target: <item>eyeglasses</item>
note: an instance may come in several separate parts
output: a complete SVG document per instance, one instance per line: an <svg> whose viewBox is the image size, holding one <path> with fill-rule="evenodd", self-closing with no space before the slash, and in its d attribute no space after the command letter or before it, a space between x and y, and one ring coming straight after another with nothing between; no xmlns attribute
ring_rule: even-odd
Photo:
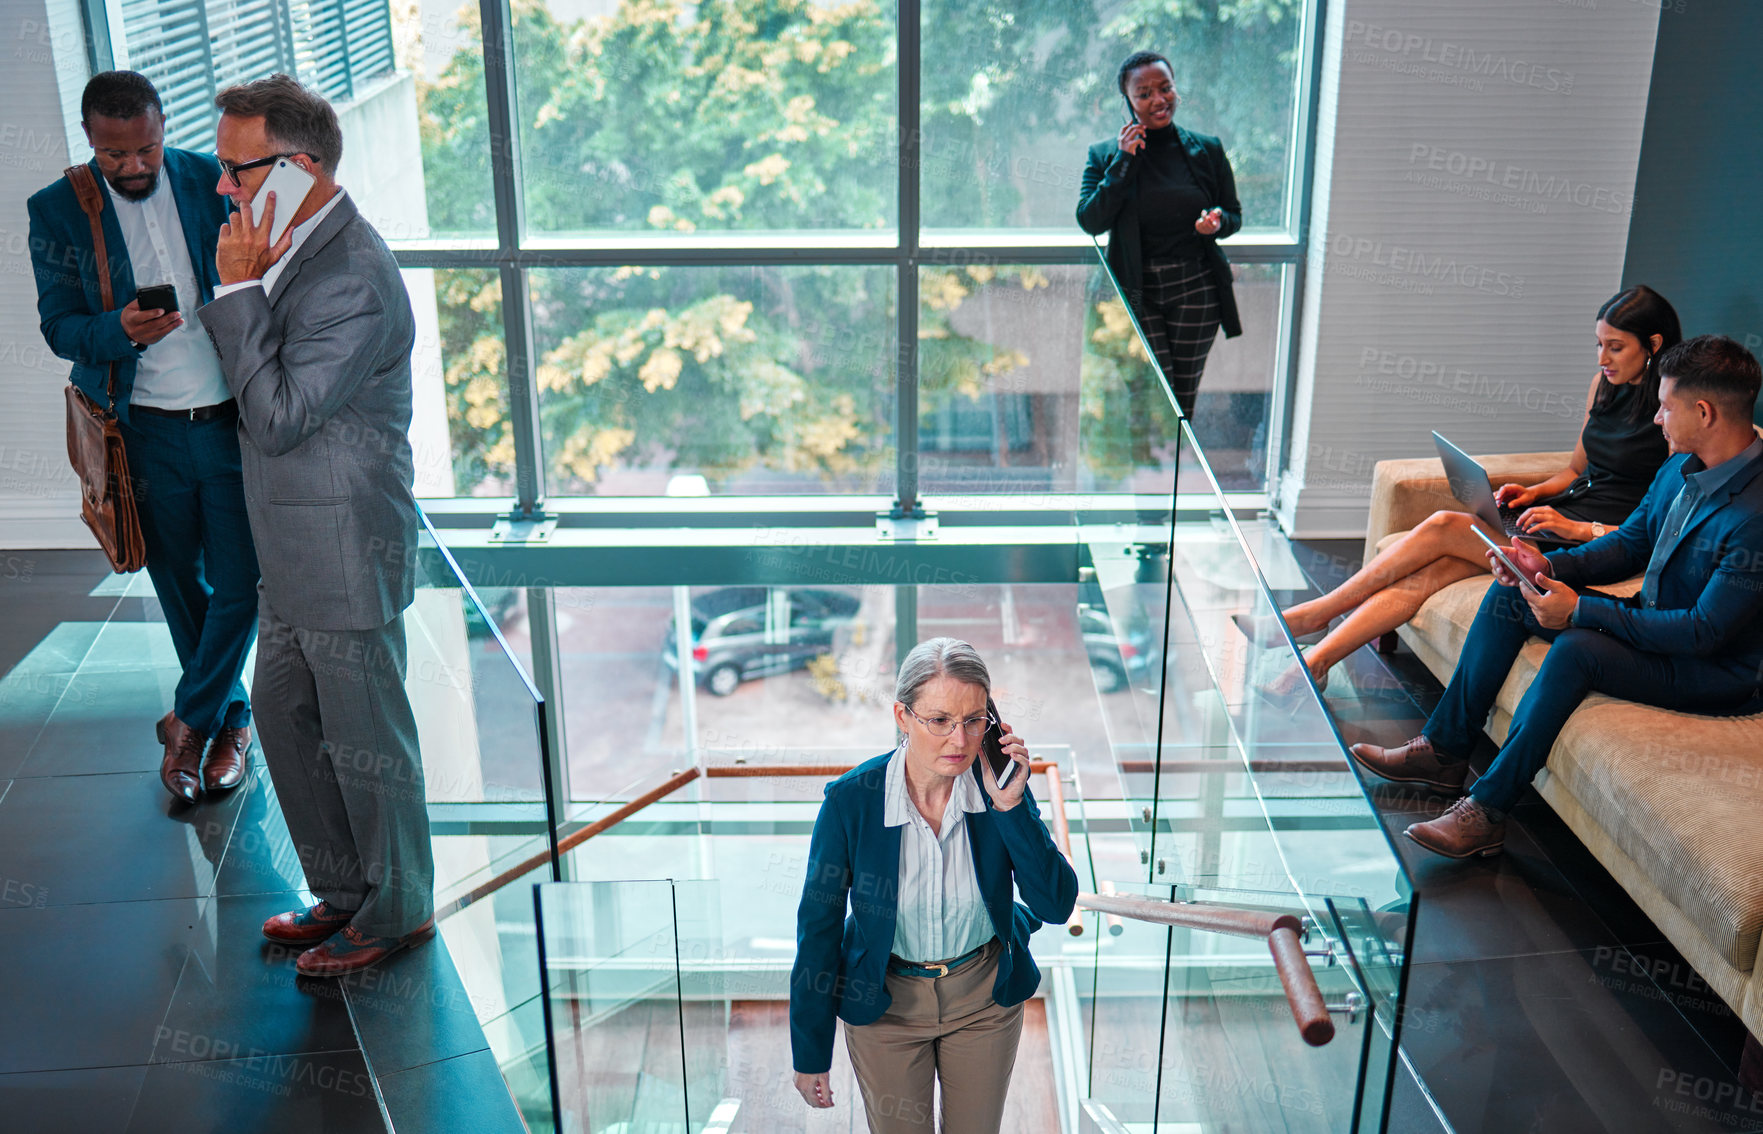
<svg viewBox="0 0 1763 1134"><path fill-rule="evenodd" d="M270 165L281 159L296 156L305 156L312 160L317 161L311 155L297 152L279 153L241 163L232 163L216 154L215 157L228 177L236 187L243 188L238 174L242 172Z"/></svg>
<svg viewBox="0 0 1763 1134"><path fill-rule="evenodd" d="M933 736L946 737L952 734L958 724L967 737L977 737L983 735L995 723L989 715L983 715L959 721L947 716L921 717L910 708L906 708L906 712L921 723Z"/></svg>

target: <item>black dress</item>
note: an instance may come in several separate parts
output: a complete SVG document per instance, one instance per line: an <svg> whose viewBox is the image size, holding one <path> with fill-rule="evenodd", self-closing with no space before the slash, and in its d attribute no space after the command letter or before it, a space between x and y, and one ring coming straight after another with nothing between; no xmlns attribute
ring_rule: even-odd
<svg viewBox="0 0 1763 1134"><path fill-rule="evenodd" d="M1638 382L1615 387L1605 406L1591 410L1580 438L1587 457L1587 470L1566 491L1536 503L1554 507L1561 515L1576 521L1620 525L1643 499L1657 471L1669 455L1663 433L1649 415L1636 422L1630 419L1630 411L1642 394Z"/></svg>

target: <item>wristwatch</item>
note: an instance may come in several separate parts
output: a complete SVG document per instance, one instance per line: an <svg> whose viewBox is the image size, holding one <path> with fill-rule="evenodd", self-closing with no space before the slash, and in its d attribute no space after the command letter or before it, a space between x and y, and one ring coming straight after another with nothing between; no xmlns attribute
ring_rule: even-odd
<svg viewBox="0 0 1763 1134"><path fill-rule="evenodd" d="M1604 536L1608 530L1604 524L1594 521L1591 524L1594 539Z"/></svg>

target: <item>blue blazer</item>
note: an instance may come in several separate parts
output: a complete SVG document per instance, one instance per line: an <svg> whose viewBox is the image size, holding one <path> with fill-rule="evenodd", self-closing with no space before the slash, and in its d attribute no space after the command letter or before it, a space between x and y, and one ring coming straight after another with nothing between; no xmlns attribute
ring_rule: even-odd
<svg viewBox="0 0 1763 1134"><path fill-rule="evenodd" d="M901 828L884 825L886 771L891 752L869 760L828 785L812 836L806 879L798 913L798 950L791 977L790 1022L793 1063L796 1072L815 1075L831 1068L836 1016L857 1027L876 1021L891 1004L885 985L886 965L895 935ZM1040 974L1028 949L1028 936L1045 922L1063 923L1074 907L1078 879L1053 841L1029 792L1010 811L996 811L981 785L988 809L967 815L964 821L983 900L1002 948L992 994L995 1002L1006 1007L1023 1002L1037 990ZM1013 901L1012 882L1027 903ZM971 774L981 780L977 760Z"/></svg>
<svg viewBox="0 0 1763 1134"><path fill-rule="evenodd" d="M1758 678L1763 662L1763 459L1740 471L1692 513L1682 537L1661 571L1657 594L1647 606L1636 596L1627 600L1583 594L1574 620L1576 626L1600 630L1639 650L1661 654L1707 658L1736 674ZM1618 530L1603 537L1547 556L1557 577L1575 588L1625 580L1645 571L1672 504L1684 483L1683 467L1691 455L1682 453L1667 460L1657 473L1645 498Z"/></svg>
<svg viewBox="0 0 1763 1134"><path fill-rule="evenodd" d="M137 285L114 205L105 191L101 221L110 268L115 309L103 312L94 245L88 220L69 181L62 177L27 200L30 251L37 290L41 332L53 353L74 363L70 380L98 404L104 405L111 364L117 364L116 413L125 422L139 355L122 330L120 310L136 296ZM220 226L228 220L229 201L215 191L222 172L215 157L166 146L161 173L173 194L191 262L200 286L200 296L180 296L180 308L186 320L194 319L197 308L211 300L219 279L214 258ZM101 178L95 159L89 165L95 177Z"/></svg>

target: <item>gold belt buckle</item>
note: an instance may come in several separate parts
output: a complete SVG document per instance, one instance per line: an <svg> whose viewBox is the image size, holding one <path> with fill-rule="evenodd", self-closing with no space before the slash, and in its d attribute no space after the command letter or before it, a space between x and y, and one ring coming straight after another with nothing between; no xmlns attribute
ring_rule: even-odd
<svg viewBox="0 0 1763 1134"><path fill-rule="evenodd" d="M947 964L939 963L932 963L922 966L925 968L939 970L936 974L938 978L947 976L949 972L949 968Z"/></svg>

